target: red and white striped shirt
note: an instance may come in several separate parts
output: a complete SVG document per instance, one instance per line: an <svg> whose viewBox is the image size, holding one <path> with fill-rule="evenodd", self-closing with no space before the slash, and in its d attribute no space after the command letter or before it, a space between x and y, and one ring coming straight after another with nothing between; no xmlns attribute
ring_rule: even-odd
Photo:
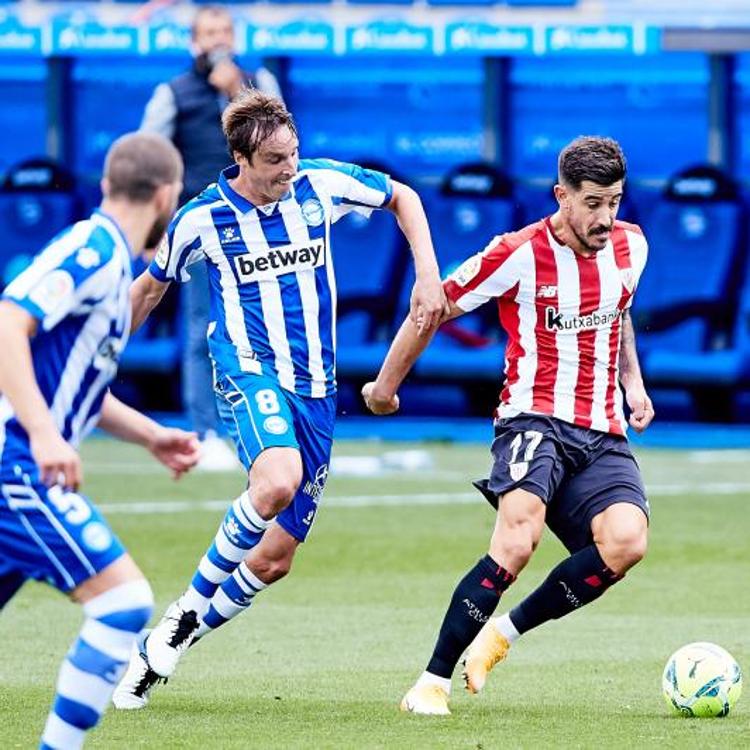
<svg viewBox="0 0 750 750"><path fill-rule="evenodd" d="M544 414L587 428L624 436L627 427L622 406L622 395L618 385L621 324L622 311L629 307L647 258L647 243L639 227L617 220L607 246L590 258L582 257L556 239L548 218L507 236L503 243L497 237L481 252L466 260L444 283L446 294L458 307L467 312L495 297L498 301L500 323L509 336L505 356L505 380L497 413L500 418L526 413Z"/></svg>

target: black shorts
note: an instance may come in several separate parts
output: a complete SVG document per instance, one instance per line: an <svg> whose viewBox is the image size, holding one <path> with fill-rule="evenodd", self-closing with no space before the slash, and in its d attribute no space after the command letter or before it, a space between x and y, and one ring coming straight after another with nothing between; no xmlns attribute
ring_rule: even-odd
<svg viewBox="0 0 750 750"><path fill-rule="evenodd" d="M596 515L614 503L625 502L637 505L649 518L649 507L639 469L626 438L580 427L551 417L525 414L497 421L491 451L494 459L490 479L473 483L496 508L500 497L511 490L521 488L539 496L546 505L546 523L571 553L592 544L591 521Z"/></svg>

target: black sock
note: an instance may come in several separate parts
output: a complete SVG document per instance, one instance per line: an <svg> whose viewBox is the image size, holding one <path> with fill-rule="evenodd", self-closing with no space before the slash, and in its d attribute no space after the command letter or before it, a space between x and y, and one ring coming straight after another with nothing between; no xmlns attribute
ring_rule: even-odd
<svg viewBox="0 0 750 750"><path fill-rule="evenodd" d="M592 544L572 555L554 568L544 582L509 613L511 621L519 633L523 633L551 619L558 619L596 599L621 578L608 568L600 556L596 546Z"/></svg>
<svg viewBox="0 0 750 750"><path fill-rule="evenodd" d="M460 656L495 610L502 594L515 579L513 575L498 565L490 556L486 554L466 575L459 583L455 590L441 627L432 657L427 667L428 672L450 679Z"/></svg>

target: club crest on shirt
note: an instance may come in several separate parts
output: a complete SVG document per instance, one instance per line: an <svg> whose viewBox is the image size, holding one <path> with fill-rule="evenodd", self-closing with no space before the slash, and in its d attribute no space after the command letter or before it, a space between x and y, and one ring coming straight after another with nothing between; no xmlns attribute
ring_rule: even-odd
<svg viewBox="0 0 750 750"><path fill-rule="evenodd" d="M450 276L459 286L464 287L474 279L480 271L482 259L480 255L474 255L463 262Z"/></svg>
<svg viewBox="0 0 750 750"><path fill-rule="evenodd" d="M516 482L520 480L527 474L529 467L529 463L525 461L514 463L509 465L511 477Z"/></svg>
<svg viewBox="0 0 750 750"><path fill-rule="evenodd" d="M45 315L52 313L63 300L74 291L75 286L72 276L64 270L56 269L47 274L29 294L29 299L40 308Z"/></svg>
<svg viewBox="0 0 750 750"><path fill-rule="evenodd" d="M323 207L319 200L310 197L301 204L301 212L306 223L310 226L318 226L323 222L325 217Z"/></svg>
<svg viewBox="0 0 750 750"><path fill-rule="evenodd" d="M625 268L620 270L620 274L623 285L627 291L632 293L635 285L635 275L632 268Z"/></svg>

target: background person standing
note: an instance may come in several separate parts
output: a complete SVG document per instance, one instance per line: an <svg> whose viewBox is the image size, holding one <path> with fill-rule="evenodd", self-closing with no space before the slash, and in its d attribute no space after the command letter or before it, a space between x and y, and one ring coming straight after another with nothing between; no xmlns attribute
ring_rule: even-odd
<svg viewBox="0 0 750 750"><path fill-rule="evenodd" d="M183 204L203 190L230 161L221 124L221 114L229 102L245 87L252 87L280 98L280 87L274 75L263 66L252 72L243 70L236 59L235 33L233 20L228 10L218 4L200 8L196 13L191 26L193 63L189 70L157 86L145 109L141 130L158 133L172 140L182 156L185 166L184 188L179 203ZM180 300L181 316L185 325L181 367L183 405L187 412L190 426L200 435L202 454L198 468L207 471L231 470L238 467L233 451L217 436L219 424L213 392L211 367L206 339L209 316L208 278L204 261L191 266L191 283L183 285Z"/></svg>

